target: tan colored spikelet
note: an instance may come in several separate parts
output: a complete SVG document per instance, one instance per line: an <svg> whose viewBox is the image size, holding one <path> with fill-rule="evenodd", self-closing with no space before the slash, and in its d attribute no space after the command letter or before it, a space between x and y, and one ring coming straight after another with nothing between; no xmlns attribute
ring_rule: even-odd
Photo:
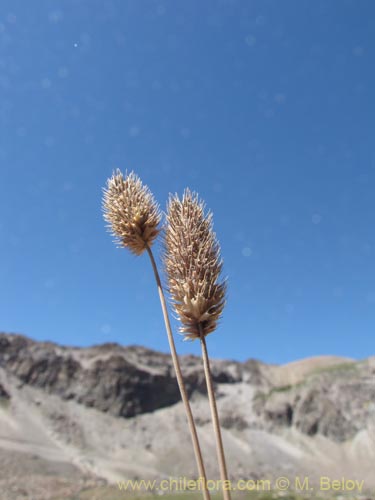
<svg viewBox="0 0 375 500"><path fill-rule="evenodd" d="M165 250L164 261L168 282L169 290L176 311L182 324L180 331L185 334L185 339L192 339L200 338L200 330L204 336L215 330L225 304L226 282L220 278L222 269L222 261L220 255L220 247L213 229L212 213L205 214L205 204L199 200L198 195L186 188L181 201L177 195L170 197L167 209L167 222L165 232Z"/></svg>
<svg viewBox="0 0 375 500"><path fill-rule="evenodd" d="M104 218L109 223L108 226L111 232L115 237L117 243L139 256L143 253L147 246L150 247L160 231L159 225L161 220L161 215L157 204L154 199L152 194L147 186L143 185L138 176L133 171L124 177L118 168L107 182L107 186L104 190L103 203Z"/></svg>

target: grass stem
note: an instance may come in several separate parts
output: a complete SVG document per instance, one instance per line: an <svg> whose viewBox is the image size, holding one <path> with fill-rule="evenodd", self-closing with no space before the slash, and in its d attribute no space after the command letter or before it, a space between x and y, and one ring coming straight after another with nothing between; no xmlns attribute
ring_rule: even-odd
<svg viewBox="0 0 375 500"><path fill-rule="evenodd" d="M221 482L224 500L231 500L231 497L229 489L229 481L225 458L219 419L213 385L206 340L201 325L199 325L200 333L200 337L204 370L210 407L216 443L217 455L220 471Z"/></svg>
<svg viewBox="0 0 375 500"><path fill-rule="evenodd" d="M156 281L163 314L173 363L181 396L185 409L192 441L200 478L202 478L203 485L202 490L203 496L205 500L210 500L210 494L207 485L207 479L201 451L197 432L186 389L183 379L179 361L175 346L168 313L165 297L157 267L151 248L147 244L146 249L150 258Z"/></svg>

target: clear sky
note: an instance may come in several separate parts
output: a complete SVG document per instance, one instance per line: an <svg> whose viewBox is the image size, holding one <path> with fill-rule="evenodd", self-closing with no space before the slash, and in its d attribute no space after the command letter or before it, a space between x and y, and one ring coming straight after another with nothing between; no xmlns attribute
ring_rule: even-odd
<svg viewBox="0 0 375 500"><path fill-rule="evenodd" d="M146 256L138 258L115 246L105 228L101 211L101 190L114 168L134 170L148 185L164 210L169 191L181 193L186 186L198 192L213 212L229 287L227 305L218 331L208 337L211 356L243 360L253 356L268 362L282 363L307 356L329 354L361 358L374 354L375 299L374 174L375 3L370 0L199 1L103 0L1 0L0 13L0 329L67 344L80 345L115 341L125 344L140 344L165 351L169 350L150 264ZM176 338L179 353L199 352L199 345Z"/></svg>

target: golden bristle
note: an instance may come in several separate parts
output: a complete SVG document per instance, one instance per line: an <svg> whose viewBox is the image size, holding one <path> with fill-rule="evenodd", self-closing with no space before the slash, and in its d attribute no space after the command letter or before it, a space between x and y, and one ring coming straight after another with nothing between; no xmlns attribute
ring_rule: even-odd
<svg viewBox="0 0 375 500"><path fill-rule="evenodd" d="M147 247L150 247L160 231L159 226L161 219L159 208L153 197L148 187L144 185L136 174L132 172L124 177L118 168L115 173L108 179L106 189L104 189L103 206L104 218L109 224L110 230L120 245L127 248L136 255L141 255Z"/></svg>
<svg viewBox="0 0 375 500"><path fill-rule="evenodd" d="M165 253L164 260L170 294L176 311L182 324L180 331L185 334L185 339L193 339L200 338L201 334L205 336L215 330L225 304L226 283L220 277L222 269L222 261L220 255L220 247L213 229L211 213L205 214L205 207L203 202L199 200L198 195L186 188L181 202L178 196L170 197L167 209L167 223L165 231Z"/></svg>

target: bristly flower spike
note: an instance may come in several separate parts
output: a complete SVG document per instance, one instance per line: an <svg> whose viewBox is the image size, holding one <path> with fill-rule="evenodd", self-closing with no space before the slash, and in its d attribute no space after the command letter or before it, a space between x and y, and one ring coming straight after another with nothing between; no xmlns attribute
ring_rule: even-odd
<svg viewBox="0 0 375 500"><path fill-rule="evenodd" d="M107 182L107 186L104 190L103 203L104 218L108 222L108 226L116 241L119 245L127 248L133 253L138 256L142 254L147 248L151 246L160 231L159 225L161 220L161 214L158 205L148 187L144 185L138 176L133 171L124 177L118 168Z"/></svg>
<svg viewBox="0 0 375 500"><path fill-rule="evenodd" d="M226 282L220 278L223 264L220 255L220 247L213 229L212 216L210 212L205 215L205 204L199 200L198 195L186 188L181 201L177 195L170 197L167 209L167 221L164 240L165 246L164 262L168 281L169 291L177 314L182 324L180 330L185 336L185 340L201 339L201 332L205 336L215 330L225 304Z"/></svg>

